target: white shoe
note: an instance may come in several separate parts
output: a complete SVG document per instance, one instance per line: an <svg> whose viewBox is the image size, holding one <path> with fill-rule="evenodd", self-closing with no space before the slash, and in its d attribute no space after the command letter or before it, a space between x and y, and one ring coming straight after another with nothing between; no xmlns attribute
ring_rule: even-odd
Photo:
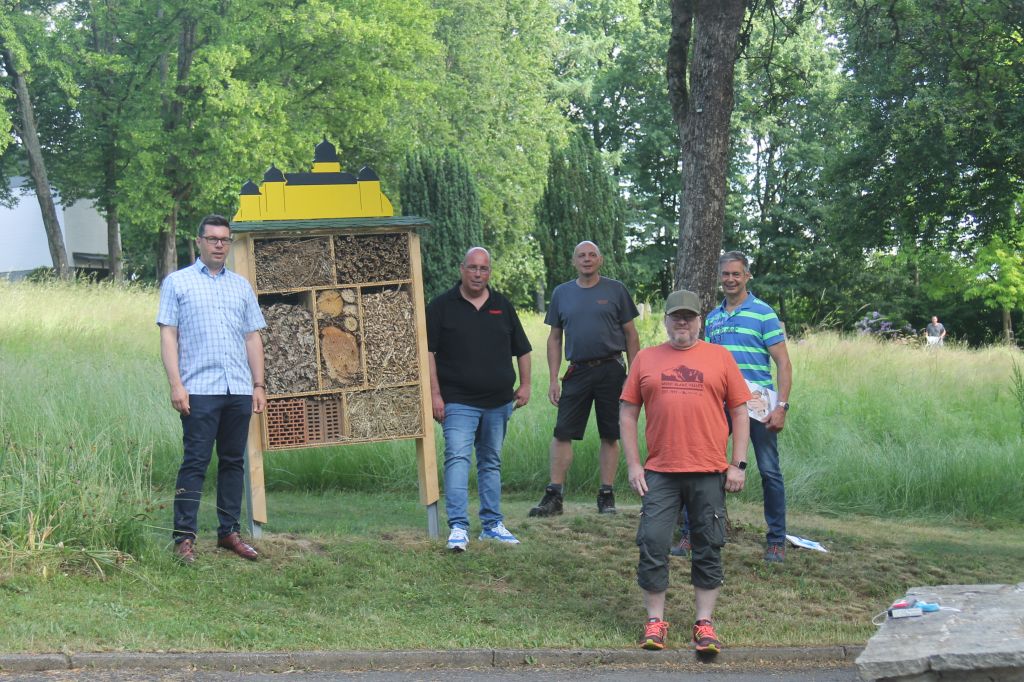
<svg viewBox="0 0 1024 682"><path fill-rule="evenodd" d="M521 543L511 532L510 533L500 521L495 527L483 530L479 537L480 540L491 539L507 544L516 545Z"/></svg>
<svg viewBox="0 0 1024 682"><path fill-rule="evenodd" d="M467 530L459 527L452 528L448 538L446 548L455 552L462 552L466 551L468 543L468 535Z"/></svg>

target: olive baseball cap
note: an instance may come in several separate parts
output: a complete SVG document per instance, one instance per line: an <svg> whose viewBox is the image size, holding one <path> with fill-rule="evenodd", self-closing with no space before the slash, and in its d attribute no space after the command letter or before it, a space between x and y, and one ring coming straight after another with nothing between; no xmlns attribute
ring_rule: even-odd
<svg viewBox="0 0 1024 682"><path fill-rule="evenodd" d="M679 290L671 293L667 298L665 304L665 314L669 315L677 311L684 310L690 311L700 316L700 305L698 297L694 292L687 290Z"/></svg>

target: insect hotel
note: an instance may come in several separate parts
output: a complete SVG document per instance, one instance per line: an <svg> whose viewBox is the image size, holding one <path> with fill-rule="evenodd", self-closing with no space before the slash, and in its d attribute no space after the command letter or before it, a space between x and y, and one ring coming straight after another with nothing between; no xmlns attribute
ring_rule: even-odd
<svg viewBox="0 0 1024 682"><path fill-rule="evenodd" d="M235 236L231 267L251 282L268 326L262 332L265 351L266 412L251 421L247 448L246 487L251 532L258 537L267 519L263 464L265 452L414 438L418 463L420 500L427 507L428 531L433 538L438 534L437 502L439 495L431 409L418 228L427 224L419 217L396 217L375 172L366 166L356 175L342 171L333 145L325 140L316 146L312 172L284 173L272 165L259 186L250 181L243 186L232 229Z"/></svg>

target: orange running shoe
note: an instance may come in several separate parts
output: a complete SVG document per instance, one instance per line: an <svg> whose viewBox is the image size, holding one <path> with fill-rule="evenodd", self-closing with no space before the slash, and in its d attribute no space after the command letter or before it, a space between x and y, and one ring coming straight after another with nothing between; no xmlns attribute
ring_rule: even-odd
<svg viewBox="0 0 1024 682"><path fill-rule="evenodd" d="M649 619L645 624L645 628L643 637L641 641L641 648L649 650L660 650L664 649L669 623L658 619Z"/></svg>
<svg viewBox="0 0 1024 682"><path fill-rule="evenodd" d="M693 640L695 644L697 652L715 654L719 653L722 648L722 642L718 639L711 621L705 620L697 620L693 627Z"/></svg>

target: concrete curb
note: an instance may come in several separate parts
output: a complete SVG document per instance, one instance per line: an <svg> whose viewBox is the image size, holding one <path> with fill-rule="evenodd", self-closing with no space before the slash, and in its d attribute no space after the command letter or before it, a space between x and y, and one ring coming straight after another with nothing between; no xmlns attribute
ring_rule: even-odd
<svg viewBox="0 0 1024 682"><path fill-rule="evenodd" d="M622 650L488 649L446 651L346 651L274 653L241 653L219 652L16 654L0 654L0 672L40 672L76 669L115 670L131 669L152 671L193 670L248 672L281 672L295 669L330 672L376 670L506 668L525 666L579 668L594 666L690 666L701 663L692 649L680 649L652 652L635 649ZM863 650L863 646L835 646L816 648L747 648L727 649L714 659L716 664L736 665L771 664L831 665L844 664L850 665Z"/></svg>

